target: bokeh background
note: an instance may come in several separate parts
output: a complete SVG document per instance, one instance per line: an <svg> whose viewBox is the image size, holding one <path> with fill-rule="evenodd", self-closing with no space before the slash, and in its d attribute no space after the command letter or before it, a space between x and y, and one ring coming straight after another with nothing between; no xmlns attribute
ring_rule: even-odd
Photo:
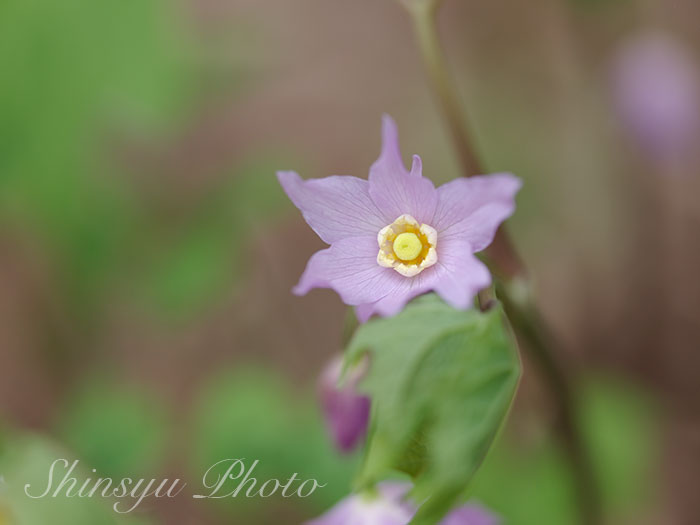
<svg viewBox="0 0 700 525"><path fill-rule="evenodd" d="M459 175L456 159L423 76L407 16L392 0L186 0L91 1L9 0L0 3L0 429L0 524L293 524L318 514L346 493L359 457L339 457L325 436L314 394L316 377L325 362L340 349L345 306L328 290L297 299L289 293L310 254L323 246L286 199L273 176L276 169L295 169L308 178L342 173L364 176L379 152L380 115L386 111L398 120L405 155L421 153L426 174L438 184ZM636 39L662 34L684 56L689 78L697 78L700 61L700 5L693 0L543 0L539 2L447 0L439 18L441 35L473 125L478 148L489 171L513 171L526 182L508 227L534 276L539 304L561 340L561 355L576 376L586 436L602 486L609 523L694 525L700 515L700 241L700 141L672 155L657 155L626 123L616 79L623 49ZM523 382L507 428L476 481L474 495L514 525L574 524L576 514L569 475L551 431L555 423L547 391L526 359ZM117 517L103 500L37 501L21 496L26 480L45 480L49 463L58 457L80 458L85 466L111 477L183 478L195 488L208 465L230 456L260 459L259 478L286 477L293 471L329 483L308 500L148 500L128 517Z"/></svg>

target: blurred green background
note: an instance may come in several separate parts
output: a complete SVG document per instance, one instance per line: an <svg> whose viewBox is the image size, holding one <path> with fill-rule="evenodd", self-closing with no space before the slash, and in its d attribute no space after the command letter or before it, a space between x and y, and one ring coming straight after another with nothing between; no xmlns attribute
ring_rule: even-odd
<svg viewBox="0 0 700 525"><path fill-rule="evenodd" d="M4 0L0 2L0 476L0 524L242 524L301 523L347 494L359 457L339 457L324 434L315 398L315 379L324 362L340 350L344 307L330 291L297 298L289 293L310 254L323 246L287 201L273 176L276 169L295 169L308 178L342 173L363 176L379 151L380 114L387 111L398 120L405 155L421 153L427 175L439 184L458 175L456 160L422 76L408 21L393 1L112 0ZM647 160L615 117L609 74L615 50L632 34L659 29L671 35L700 60L699 4L689 0L669 6L661 0L547 0L537 3L448 0L440 18L441 33L474 125L478 146L490 171L512 170L526 181L509 227L535 278L540 305L564 342L562 353L577 376L587 441L594 454L610 524L694 524L700 514L697 492L700 468L700 327L699 158L675 168L671 176ZM508 427L477 478L473 495L514 525L569 524L576 520L569 475L552 435L553 407L528 362ZM189 484L182 498L148 501L126 517L113 513L110 500L27 499L23 485L44 481L50 462L59 457L81 460L85 476L181 478ZM259 459L258 478L288 478L293 471L328 484L308 499L190 499L208 466L227 457Z"/></svg>

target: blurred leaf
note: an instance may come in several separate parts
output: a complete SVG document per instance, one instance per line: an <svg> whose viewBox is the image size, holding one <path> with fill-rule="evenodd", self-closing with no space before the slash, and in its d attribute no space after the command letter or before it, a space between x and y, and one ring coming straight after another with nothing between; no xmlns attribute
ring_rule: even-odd
<svg viewBox="0 0 700 525"><path fill-rule="evenodd" d="M129 2L65 0L7 0L0 3L0 185L0 209L6 219L31 231L46 245L49 257L59 268L76 306L91 300L129 254L124 242L137 220L129 188L106 149L108 133L116 128L160 130L180 112L187 90L188 69L178 42L184 41L173 4L165 0Z"/></svg>
<svg viewBox="0 0 700 525"><path fill-rule="evenodd" d="M289 201L282 190L275 175L280 166L300 163L296 161L288 161L291 155L266 152L263 156L249 160L236 172L236 176L232 179L229 188L222 193L224 199L228 201L235 219L250 228L255 228L256 224L262 221L274 220L279 213L291 208Z"/></svg>
<svg viewBox="0 0 700 525"><path fill-rule="evenodd" d="M515 449L504 435L496 444L475 478L471 494L474 499L481 501L504 518L504 522L520 525L565 524L578 522L578 516L573 486L566 459L558 446L548 441L529 450Z"/></svg>
<svg viewBox="0 0 700 525"><path fill-rule="evenodd" d="M143 289L160 311L178 320L195 314L236 285L249 265L249 243L255 235L261 235L280 210L286 209L287 203L274 175L275 167L280 165L268 154L265 158L254 159L243 165L233 176L227 177L206 196L188 219L186 227L180 227L174 232L147 232L148 238L166 237L152 258L145 263L146 268L142 276L146 282Z"/></svg>
<svg viewBox="0 0 700 525"><path fill-rule="evenodd" d="M253 473L259 484L274 478L285 482L296 472L299 480L314 479L327 486L317 489L309 498L281 501L282 498L227 498L217 501L221 508L238 513L244 512L266 514L273 511L274 504L311 506L314 512L318 512L347 494L357 458L340 457L332 448L322 427L316 407L310 396L292 392L285 380L276 374L258 369L248 368L225 374L211 382L204 390L193 411L193 426L195 449L193 470L195 478L192 485L208 493L203 486L202 477L209 467L225 459L242 459L249 469L255 460L260 461ZM233 480L228 487L227 493L234 489L240 481Z"/></svg>
<svg viewBox="0 0 700 525"><path fill-rule="evenodd" d="M166 441L168 434L168 423L164 410L154 399L132 387L126 388L108 384L93 382L83 388L72 398L62 417L59 431L65 443L88 464L102 473L115 478L154 477L164 458Z"/></svg>
<svg viewBox="0 0 700 525"><path fill-rule="evenodd" d="M238 264L232 245L235 240L235 234L231 232L226 236L219 230L193 225L169 246L159 249L156 259L146 273L147 285L144 289L161 312L168 314L179 320L196 312L228 288L238 270Z"/></svg>
<svg viewBox="0 0 700 525"><path fill-rule="evenodd" d="M505 417L515 392L520 372L519 359L505 326L500 308L487 313L454 310L432 294L415 301L396 317L372 321L359 328L348 349L348 359L355 359L366 350L372 349L372 367L367 379L361 386L373 399L373 429L361 478L361 484L376 482L392 468L406 471L415 478L415 497L420 501L429 498L414 519L414 523L435 523L465 490L488 450Z"/></svg>
<svg viewBox="0 0 700 525"><path fill-rule="evenodd" d="M607 522L614 523L632 522L654 504L652 492L654 487L652 470L656 460L657 441L654 429L652 408L643 394L618 382L589 381L583 385L581 403L583 420L581 424L602 490ZM505 522L520 525L540 525L544 523L575 523L579 517L573 483L567 461L559 444L553 440L551 433L534 443L521 444L515 442L517 435L506 433L494 448L475 479L473 497L482 501L505 518Z"/></svg>
<svg viewBox="0 0 700 525"><path fill-rule="evenodd" d="M654 416L654 409L646 395L635 388L621 381L593 380L583 385L580 401L583 407L581 428L587 441L603 492L604 502L611 513L623 513L640 508L643 502L650 503L653 499L653 470L658 448L658 438Z"/></svg>
<svg viewBox="0 0 700 525"><path fill-rule="evenodd" d="M33 499L28 497L24 491L26 484L37 488L34 493L38 494L47 488L49 468L58 459L67 459L71 464L74 460L65 451L44 437L23 434L14 436L8 443L7 451L0 457L0 473L4 475L5 482L0 488L0 523L10 525L68 524L75 525L146 525L148 521L128 515L116 514L111 507L115 500L97 498L67 498L64 491L60 496ZM80 480L87 480L93 474L87 472L80 466L74 473L74 477Z"/></svg>

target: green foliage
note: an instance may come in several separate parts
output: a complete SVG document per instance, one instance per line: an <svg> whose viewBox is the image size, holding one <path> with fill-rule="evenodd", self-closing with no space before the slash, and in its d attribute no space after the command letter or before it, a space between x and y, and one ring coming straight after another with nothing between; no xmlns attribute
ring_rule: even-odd
<svg viewBox="0 0 700 525"><path fill-rule="evenodd" d="M414 523L435 523L465 491L501 426L513 399L520 373L520 363L512 339L505 326L502 312L498 308L484 314L474 309L466 312L452 309L432 294L413 302L400 314L393 318L372 321L360 327L349 345L347 359L356 359L366 350L372 350L372 368L362 387L373 399L373 426L366 458L360 478L360 485L371 484L384 477L390 469L406 471L415 479L414 497L419 501L429 498L414 519Z"/></svg>
<svg viewBox="0 0 700 525"><path fill-rule="evenodd" d="M472 493L473 498L480 501L504 518L505 523L521 525L564 524L573 524L578 522L578 512L571 473L567 460L561 449L550 438L527 449L518 448L509 440L507 432L498 441L475 478Z"/></svg>
<svg viewBox="0 0 700 525"><path fill-rule="evenodd" d="M634 389L610 382L591 381L582 385L580 401L582 416L581 426L602 492L605 514L611 523L632 523L655 503L652 496L653 484L652 469L656 461L657 444L652 407L641 393ZM541 433L524 441L508 430L494 447L475 479L472 495L500 514L506 522L521 525L540 525L544 523L575 523L579 517L572 477L566 457L551 432Z"/></svg>
<svg viewBox="0 0 700 525"><path fill-rule="evenodd" d="M183 226L174 231L147 231L143 243L148 246L152 239L160 239L154 254L149 254L139 267L139 278L144 281L141 287L149 303L156 306L159 311L176 320L196 314L227 290L235 286L247 265L246 251L253 236L262 233L279 211L287 208L287 202L274 175L275 167L285 163L275 161L275 156L253 159L222 180L202 201Z"/></svg>
<svg viewBox="0 0 700 525"><path fill-rule="evenodd" d="M192 203L192 213L164 224L138 195L128 163L114 152L115 137L156 137L181 127L194 86L192 47L180 19L179 6L167 0L111 1L7 0L0 5L0 220L39 241L41 256L59 280L69 310L92 320L104 303L104 294L117 288L130 290L161 312L178 320L198 313L234 284L246 262L242 248L267 217L282 207L282 194L273 174L278 165L270 151L222 178L201 201Z"/></svg>
<svg viewBox="0 0 700 525"><path fill-rule="evenodd" d="M657 458L658 442L657 424L655 420L654 408L647 396L635 388L618 379L614 382L607 380L594 380L581 385L580 400L582 412L581 430L591 452L591 459L596 470L603 494L603 502L612 516L622 516L639 510L641 502L652 503L654 486L650 482L653 478L653 469Z"/></svg>
<svg viewBox="0 0 700 525"><path fill-rule="evenodd" d="M296 472L301 480L314 478L326 486L318 489L308 498L281 501L282 498L247 498L243 495L215 500L221 510L241 515L255 516L261 522L270 522L275 519L268 513L275 512L275 505L285 506L290 511L289 505L307 505L309 513L316 513L345 496L357 465L357 457L343 457L333 450L329 439L324 432L315 402L307 392L294 392L284 379L273 373L255 368L247 368L221 375L206 386L193 410L193 441L195 445L192 473L193 477L192 486L206 494L211 492L203 487L202 477L209 467L225 459L243 459L249 469L255 460L260 461L253 473L259 485L270 479L278 479L285 482ZM239 482L234 480L221 491L225 495L235 489Z"/></svg>
<svg viewBox="0 0 700 525"><path fill-rule="evenodd" d="M40 524L65 525L145 525L149 522L144 519L115 513L111 507L113 501L100 498L92 498L66 497L64 491L56 497L48 497L33 499L25 494L25 485L29 485L29 493L35 496L43 493L47 489L49 468L57 458L65 458L70 462L74 461L66 452L46 438L33 435L23 434L9 436L4 454L0 455L0 469L6 481L0 487L0 522L16 525L36 525ZM75 471L73 476L79 480L86 480L93 474L80 468Z"/></svg>
<svg viewBox="0 0 700 525"><path fill-rule="evenodd" d="M119 262L128 257L123 241L134 229L138 215L124 174L107 152L108 135L125 130L161 129L180 112L187 89L187 69L175 44L182 37L167 0L129 2L64 0L6 0L0 3L0 184L0 217L35 234L45 245L76 305L84 304L105 285L106 277L115 272Z"/></svg>
<svg viewBox="0 0 700 525"><path fill-rule="evenodd" d="M165 411L156 400L134 388L120 388L114 385L92 382L73 396L62 417L59 433L64 443L85 462L104 476L119 478L155 477L165 455L169 429Z"/></svg>

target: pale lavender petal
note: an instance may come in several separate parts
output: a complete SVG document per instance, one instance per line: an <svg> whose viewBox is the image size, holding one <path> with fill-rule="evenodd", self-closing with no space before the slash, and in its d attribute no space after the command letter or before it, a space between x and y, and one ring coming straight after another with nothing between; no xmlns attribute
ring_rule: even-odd
<svg viewBox="0 0 700 525"><path fill-rule="evenodd" d="M365 377L368 367L368 360L364 359L357 365L347 370L341 384L341 378L343 374L343 356L339 355L332 359L321 374L319 382L319 392L326 426L337 448L342 452L349 452L355 449L365 438L370 414L370 398L360 393L358 389L358 383Z"/></svg>
<svg viewBox="0 0 700 525"><path fill-rule="evenodd" d="M277 172L278 179L283 188L296 207L300 209L306 221L325 243L331 244L343 238L364 235L376 235L387 223L369 195L369 183L365 180L349 176L332 176L321 179L303 180L297 173L289 171Z"/></svg>
<svg viewBox="0 0 700 525"><path fill-rule="evenodd" d="M663 158L690 150L696 145L700 131L700 71L694 58L672 37L657 33L647 33L626 40L618 51L613 64L613 85L616 109L623 124L644 150L655 156Z"/></svg>
<svg viewBox="0 0 700 525"><path fill-rule="evenodd" d="M417 510L416 506L410 502L406 500L408 494L412 488L412 484L404 481L385 481L377 484L377 490L384 499L400 503L407 509L413 513Z"/></svg>
<svg viewBox="0 0 700 525"><path fill-rule="evenodd" d="M355 313L357 318L360 323L364 323L368 321L376 312L375 308L374 303L366 303L355 306Z"/></svg>
<svg viewBox="0 0 700 525"><path fill-rule="evenodd" d="M439 200L433 224L439 235L438 245L450 236L460 236L470 243L474 252L480 251L490 244L500 224L515 211L515 196L522 184L520 180L509 172L490 175L456 179L443 185L438 188Z"/></svg>
<svg viewBox="0 0 700 525"><path fill-rule="evenodd" d="M470 308L477 293L491 284L491 275L486 265L473 255L473 249L468 241L464 237L453 236L442 240L438 245L438 254L439 258L435 272L435 282L434 289L443 300L455 308L462 309Z"/></svg>
<svg viewBox="0 0 700 525"><path fill-rule="evenodd" d="M432 182L422 176L422 164L420 159L417 155L413 157L413 164L410 174L406 169L401 159L396 124L390 117L385 115L383 119L382 138L382 150L380 156L370 169L369 176L369 194L383 214L386 224L390 223L402 214L409 214L422 223L431 224L433 219L438 200L437 193Z"/></svg>
<svg viewBox="0 0 700 525"><path fill-rule="evenodd" d="M297 284L292 290L293 293L300 296L308 293L311 289L318 288L331 288L328 272L325 270L332 262L333 255L330 248L326 248L315 253L311 256L301 277Z"/></svg>
<svg viewBox="0 0 700 525"><path fill-rule="evenodd" d="M449 513L440 523L440 525L499 525L500 521L496 516L486 509L476 504L469 504L458 508Z"/></svg>
<svg viewBox="0 0 700 525"><path fill-rule="evenodd" d="M378 486L378 494L373 497L358 495L352 495L344 499L322 516L305 524L307 525L407 525L415 513L415 508L402 499L410 488L410 484L394 483L383 483Z"/></svg>
<svg viewBox="0 0 700 525"><path fill-rule="evenodd" d="M376 235L369 237L352 237L337 241L330 247L316 253L311 257L299 282L293 291L298 295L303 295L313 288L333 288L347 305L356 305L375 302L392 293L407 280L392 269L379 266L376 261L378 249Z"/></svg>
<svg viewBox="0 0 700 525"><path fill-rule="evenodd" d="M373 315L377 314L383 317L390 317L395 315L400 312L407 303L414 298L435 289L440 274L438 271L439 267L436 265L425 270L419 274L409 278L401 276L398 273L394 272L400 279L391 293L376 301L369 303L357 305L356 311L356 315L359 321L363 323L370 319Z"/></svg>
<svg viewBox="0 0 700 525"><path fill-rule="evenodd" d="M473 300L477 293L491 284L491 275L486 265L473 255L473 249L465 237L452 236L438 242L438 264L411 278L403 278L390 294L372 303L357 305L356 316L362 324L376 314L386 318L398 314L408 302L419 295L432 291L436 292L450 305L459 309L467 309L473 306Z"/></svg>
<svg viewBox="0 0 700 525"><path fill-rule="evenodd" d="M478 290L490 284L490 276L484 265L472 255L491 243L499 224L514 212L514 198L521 185L520 180L509 173L455 180L436 190L430 180L423 178L421 158L414 156L411 171L407 171L401 159L396 124L385 115L382 130L383 142L381 155L370 171L369 181L348 177L331 177L321 180L304 181L294 172L282 172L278 174L281 184L292 200L302 211L307 221L330 247L312 256L294 292L301 295L313 288L333 288L346 304L355 306L358 319L363 322L375 314L394 316L414 297L433 290L452 306L463 309L470 307ZM377 233L397 218L407 214L437 230L437 263L411 278L377 264Z"/></svg>
<svg viewBox="0 0 700 525"><path fill-rule="evenodd" d="M401 153L397 126L394 120L389 115L385 114L382 117L382 123L381 138L382 140L380 156L377 163L381 162L381 168L386 170L392 173L396 173L404 175L408 174L403 161Z"/></svg>

